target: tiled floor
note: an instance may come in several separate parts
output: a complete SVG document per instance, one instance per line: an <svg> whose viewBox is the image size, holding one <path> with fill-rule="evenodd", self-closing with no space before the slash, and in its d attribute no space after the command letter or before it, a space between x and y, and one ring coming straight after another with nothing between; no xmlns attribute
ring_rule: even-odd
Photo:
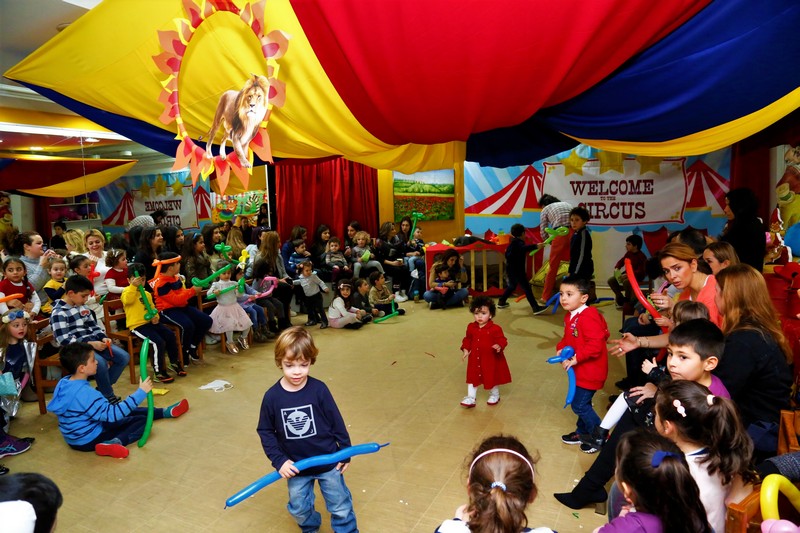
<svg viewBox="0 0 800 533"><path fill-rule="evenodd" d="M559 366L546 364L563 329L563 311L534 318L524 301L499 312L496 318L510 340L507 354L514 382L502 388L502 401L495 407L486 406L486 391L480 390L477 407L467 411L458 405L466 391L465 372L458 349L471 314L465 309L429 310L425 304L406 303L407 315L357 330L313 330L321 355L310 373L328 383L348 425L353 443L391 442L378 453L355 458L345 477L353 496L361 532L431 532L464 501L465 460L471 449L484 437L499 433L513 434L541 455L538 471L539 498L527 509L531 526L548 526L563 533L591 531L605 520L588 508L575 512L557 503L551 493L570 490L594 458L560 442L560 435L574 429L575 416L563 406L567 382ZM35 436L37 440L30 452L2 460L13 472L36 471L52 477L66 497L59 515L58 532L195 531L233 532L246 531L292 532L298 530L285 508L288 493L281 480L233 508L224 509L224 500L271 470L255 431L262 394L280 377L270 344L261 344L238 355L221 355L216 347L209 347L204 365L190 367L189 376L166 386L171 392L155 399L161 407L187 397L192 409L183 418L156 422L148 445L140 449L132 444L129 459L118 460L72 451L62 442L54 414L39 415L36 403L25 404L10 431L17 436ZM624 369L622 362L612 357L607 387L595 396L595 409L601 414ZM215 379L227 379L235 388L218 393L197 388ZM615 338L621 315L611 306L601 307ZM119 394L130 394L135 389L123 377L115 388ZM320 497L316 498L323 517L323 531L331 531Z"/></svg>

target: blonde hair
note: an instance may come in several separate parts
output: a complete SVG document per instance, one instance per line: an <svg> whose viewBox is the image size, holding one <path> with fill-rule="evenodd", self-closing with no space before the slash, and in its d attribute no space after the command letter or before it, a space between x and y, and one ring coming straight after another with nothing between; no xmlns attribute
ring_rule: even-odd
<svg viewBox="0 0 800 533"><path fill-rule="evenodd" d="M238 260L246 246L243 239L243 235L241 229L234 225L229 231L226 238L226 244L232 248L230 254L231 260Z"/></svg>
<svg viewBox="0 0 800 533"><path fill-rule="evenodd" d="M719 263L729 262L729 266L737 264L740 262L737 254L734 248L729 242L719 241L708 244L704 250L707 250L716 258Z"/></svg>
<svg viewBox="0 0 800 533"><path fill-rule="evenodd" d="M72 248L72 251L81 254L88 253L85 244L85 236L83 230L72 228L64 232L63 237L66 244Z"/></svg>
<svg viewBox="0 0 800 533"><path fill-rule="evenodd" d="M674 304L671 314L671 318L676 325L695 319L703 319L710 320L709 311L706 305L700 302L689 300L682 300Z"/></svg>
<svg viewBox="0 0 800 533"><path fill-rule="evenodd" d="M723 333L727 335L737 330L755 330L771 337L783 352L788 362L792 362L792 351L789 343L781 330L779 316L773 305L763 275L744 262L736 265L732 265L722 270L717 274L716 279L723 305Z"/></svg>
<svg viewBox="0 0 800 533"><path fill-rule="evenodd" d="M353 241L357 243L359 239L364 239L369 246L370 236L367 232L362 230L362 231L357 231L353 238Z"/></svg>
<svg viewBox="0 0 800 533"><path fill-rule="evenodd" d="M85 232L84 237L84 244L88 245L88 239L91 237L95 237L99 238L101 242L105 245L106 241L105 237L102 232L95 228L92 228Z"/></svg>
<svg viewBox="0 0 800 533"><path fill-rule="evenodd" d="M283 331L276 340L274 351L276 365L281 368L283 360L293 361L298 360L307 361L313 365L318 354L318 350L314 343L313 338L309 332L304 328L300 326L293 326Z"/></svg>
<svg viewBox="0 0 800 533"><path fill-rule="evenodd" d="M671 257L677 260L690 263L698 260L697 255L691 247L685 244L676 242L672 242L663 247L658 253L659 262L668 257Z"/></svg>

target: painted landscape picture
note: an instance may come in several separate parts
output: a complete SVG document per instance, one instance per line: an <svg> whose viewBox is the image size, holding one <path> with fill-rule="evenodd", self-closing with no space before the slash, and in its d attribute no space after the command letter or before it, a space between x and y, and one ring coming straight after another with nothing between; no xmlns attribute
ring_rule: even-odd
<svg viewBox="0 0 800 533"><path fill-rule="evenodd" d="M438 170L417 173L410 175L394 172L393 177L394 208L395 218L399 220L403 216L409 215L413 212L423 213L424 220L449 220L454 219L454 170Z"/></svg>

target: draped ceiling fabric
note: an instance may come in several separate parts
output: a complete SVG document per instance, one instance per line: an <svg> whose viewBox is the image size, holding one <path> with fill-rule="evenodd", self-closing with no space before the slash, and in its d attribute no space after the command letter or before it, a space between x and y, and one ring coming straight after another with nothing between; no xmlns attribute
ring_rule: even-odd
<svg viewBox="0 0 800 533"><path fill-rule="evenodd" d="M286 105L273 110L268 129L276 158L314 158L340 155L375 168L412 172L451 167L465 160L496 167L523 165L583 143L611 151L653 156L702 154L727 146L759 131L800 106L800 3L795 0L673 0L665 3L648 0L499 0L491 2L472 0L266 0L265 30L282 30L290 36L288 51L280 61L279 79L286 84ZM173 31L193 0L145 0L137 2L103 2L5 74L101 125L166 154L176 153L175 130L158 122L164 106L158 100L164 78L152 58L161 52L158 31ZM256 37L235 13L217 12L206 18L187 47L179 77L179 101L183 120L192 139L206 136L221 92L239 89L250 73L264 73L265 63ZM231 5L231 0L196 0L205 10ZM245 8L246 0L234 0L235 7Z"/></svg>
<svg viewBox="0 0 800 533"><path fill-rule="evenodd" d="M114 181L128 172L138 162L129 160L104 160L28 155L16 155L12 156L0 156L0 190L8 192L18 191L30 195L50 197L67 197L79 195L94 191Z"/></svg>

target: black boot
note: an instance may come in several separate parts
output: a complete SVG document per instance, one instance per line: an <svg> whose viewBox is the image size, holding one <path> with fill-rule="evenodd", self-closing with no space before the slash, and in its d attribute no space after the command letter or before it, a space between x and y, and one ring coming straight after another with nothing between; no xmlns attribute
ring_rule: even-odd
<svg viewBox="0 0 800 533"><path fill-rule="evenodd" d="M598 425L593 429L591 434L586 437L581 439L582 443L581 448L585 453L594 453L602 448L605 444L609 435L609 430L605 429ZM591 447L592 451L588 451Z"/></svg>
<svg viewBox="0 0 800 533"><path fill-rule="evenodd" d="M592 488L586 477L583 477L573 490L569 493L557 493L553 495L559 502L566 506L577 510L591 505L595 505L595 512L599 514L605 514L606 510L607 493L603 487L597 488Z"/></svg>

